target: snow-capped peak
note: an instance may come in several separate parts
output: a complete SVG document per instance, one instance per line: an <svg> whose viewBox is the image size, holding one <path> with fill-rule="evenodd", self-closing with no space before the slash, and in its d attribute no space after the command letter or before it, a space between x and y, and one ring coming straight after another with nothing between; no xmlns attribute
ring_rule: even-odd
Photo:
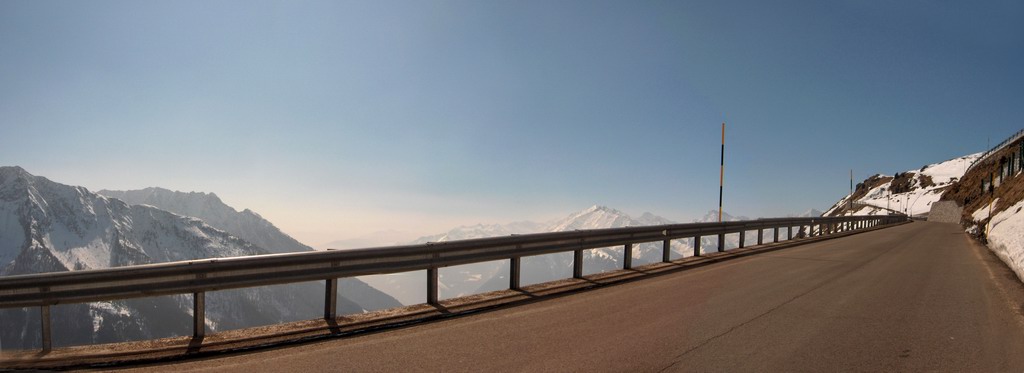
<svg viewBox="0 0 1024 373"><path fill-rule="evenodd" d="M694 222L704 223L713 222L719 222L719 209L712 209L707 212L700 220L695 220ZM721 217L723 222L730 221L748 220L750 219L744 216L733 216L728 213L723 211Z"/></svg>
<svg viewBox="0 0 1024 373"><path fill-rule="evenodd" d="M19 167L0 167L0 276L95 269L161 262L268 254L266 250L223 230L214 227L195 217L179 215L145 204L130 205L120 200L89 192L86 188L62 184L29 174ZM181 323L188 320L190 303L162 297L143 299L131 302L117 301L72 305L63 309L65 322L75 324L62 334L67 340L94 343L120 342L126 339L160 338L177 335L176 330L188 330ZM208 296L207 321L212 331L222 327L230 329L298 320L313 314L322 306L323 288L320 284L303 283L299 284L211 292ZM24 334L23 329L34 316L25 309L0 309L0 339L5 347L39 348L38 334ZM397 306L398 302L355 279L345 279L348 289L358 286L364 288L339 299L339 306L350 313L366 310L359 304L381 304L387 307ZM213 194L192 194L211 202L220 202ZM273 237L273 230L263 229L265 234ZM155 187L148 193L160 193Z"/></svg>
<svg viewBox="0 0 1024 373"><path fill-rule="evenodd" d="M136 205L149 205L181 215L198 218L214 227L234 234L243 239L275 253L306 251L313 250L284 233L252 210L246 209L241 212L226 204L214 193L172 191L164 188L151 187L146 189L124 191L102 190L98 193Z"/></svg>
<svg viewBox="0 0 1024 373"><path fill-rule="evenodd" d="M639 225L633 219L623 212L603 206L595 205L581 211L571 214L566 218L554 224L548 231L562 231L590 229L610 228Z"/></svg>

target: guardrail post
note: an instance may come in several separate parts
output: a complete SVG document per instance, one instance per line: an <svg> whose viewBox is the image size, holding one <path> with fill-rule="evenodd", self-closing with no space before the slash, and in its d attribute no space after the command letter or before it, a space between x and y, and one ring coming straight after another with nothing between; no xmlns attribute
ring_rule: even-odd
<svg viewBox="0 0 1024 373"><path fill-rule="evenodd" d="M700 256L701 246L701 236L696 236L692 239L694 240L693 247L693 256Z"/></svg>
<svg viewBox="0 0 1024 373"><path fill-rule="evenodd" d="M757 234L757 245L762 245L763 243L763 228L759 228Z"/></svg>
<svg viewBox="0 0 1024 373"><path fill-rule="evenodd" d="M779 241L779 229L778 227L774 227L773 230L773 242L778 243Z"/></svg>
<svg viewBox="0 0 1024 373"><path fill-rule="evenodd" d="M743 248L745 245L745 237L746 231L741 231L739 234L739 248Z"/></svg>
<svg viewBox="0 0 1024 373"><path fill-rule="evenodd" d="M573 278L583 278L583 257L582 253L583 253L582 249L574 251L573 268Z"/></svg>
<svg viewBox="0 0 1024 373"><path fill-rule="evenodd" d="M327 320L334 320L337 316L337 287L338 279L336 278L326 279L325 290L325 299L324 318Z"/></svg>
<svg viewBox="0 0 1024 373"><path fill-rule="evenodd" d="M438 268L432 267L427 269L427 303L430 305L439 305L438 298Z"/></svg>
<svg viewBox="0 0 1024 373"><path fill-rule="evenodd" d="M725 234L721 232L718 236L718 252L724 252L725 250L724 246L725 240Z"/></svg>
<svg viewBox="0 0 1024 373"><path fill-rule="evenodd" d="M193 293L193 338L202 338L205 334L205 292Z"/></svg>
<svg viewBox="0 0 1024 373"><path fill-rule="evenodd" d="M667 263L671 261L670 255L671 253L671 240L664 240L663 243L663 254L662 261Z"/></svg>
<svg viewBox="0 0 1024 373"><path fill-rule="evenodd" d="M40 307L41 327L42 346L41 347L44 352L52 351L51 328L50 305L44 305Z"/></svg>
<svg viewBox="0 0 1024 373"><path fill-rule="evenodd" d="M512 257L510 260L510 277L509 289L514 290L520 290L521 261L521 257Z"/></svg>
<svg viewBox="0 0 1024 373"><path fill-rule="evenodd" d="M625 244L624 246L623 269L632 269L632 258L633 244L629 244Z"/></svg>
<svg viewBox="0 0 1024 373"><path fill-rule="evenodd" d="M791 225L787 227L787 240L792 240L793 238L793 226Z"/></svg>

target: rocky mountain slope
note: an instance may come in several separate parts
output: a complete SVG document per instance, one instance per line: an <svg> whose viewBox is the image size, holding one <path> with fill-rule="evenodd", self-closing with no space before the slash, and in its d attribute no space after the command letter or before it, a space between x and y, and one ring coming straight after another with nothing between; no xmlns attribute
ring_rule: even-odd
<svg viewBox="0 0 1024 373"><path fill-rule="evenodd" d="M96 193L109 197L118 199L132 205L148 205L183 216L189 216L197 218L209 225L238 237L274 253L311 251L312 249L284 233L270 222L248 208L240 212L222 202L218 196L212 193L191 192L187 193L152 187L147 189L123 191L103 190Z"/></svg>
<svg viewBox="0 0 1024 373"><path fill-rule="evenodd" d="M82 187L70 186L32 175L19 167L0 167L0 276L36 273L98 269L120 266L195 259L270 254L266 249L207 224L196 218L179 215L148 205L130 205L120 200L93 193ZM99 343L187 335L191 329L191 296L182 295L84 304L60 305L53 308L54 345L58 346ZM317 317L322 311L323 285L318 283L297 284L213 292L207 294L207 326L211 331L224 330ZM6 309L0 311L0 345L4 348L35 348L40 345L38 309ZM345 298L338 301L342 312L361 312L367 308ZM345 294L352 290L370 293L374 291L364 284L356 282ZM380 293L385 306L397 305L397 301Z"/></svg>
<svg viewBox="0 0 1024 373"><path fill-rule="evenodd" d="M286 234L269 221L252 210L246 209L239 211L226 204L214 193L172 191L161 188L152 187L139 190L120 191L102 190L96 193L112 198L116 198L133 205L148 205L180 215L194 217L215 228L247 241L272 253L279 253L312 251L313 249ZM338 298L345 302L351 302L358 306L355 311L391 308L401 305L395 299L355 278L341 278L339 282L339 288L344 295Z"/></svg>
<svg viewBox="0 0 1024 373"><path fill-rule="evenodd" d="M823 216L860 215L871 215L892 213L903 213L913 216L927 216L933 203L939 201L943 193L955 184L962 177L968 166L980 157L981 152L925 166L919 169L899 172L891 176L880 174L873 175L857 185L852 195L847 195L825 212Z"/></svg>

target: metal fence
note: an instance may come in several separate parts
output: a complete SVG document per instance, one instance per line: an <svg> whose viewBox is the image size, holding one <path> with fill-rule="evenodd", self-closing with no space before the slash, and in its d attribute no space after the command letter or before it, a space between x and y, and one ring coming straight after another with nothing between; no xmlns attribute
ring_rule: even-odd
<svg viewBox="0 0 1024 373"><path fill-rule="evenodd" d="M337 315L337 286L338 278L426 270L427 303L438 305L438 269L450 266L498 260L510 260L510 289L520 289L520 271L522 257L573 251L573 277L583 278L583 250L615 246L624 246L623 268L631 268L632 247L640 243L663 242L663 262L670 262L670 245L672 240L693 238L693 256L701 256L701 237L718 236L718 251L723 251L725 234L740 233L739 247L746 246L746 232L757 231L757 244L763 244L764 230L774 230L773 240L778 243L780 229L786 229L786 240L794 239L794 228L811 236L861 229L907 221L904 215L803 218L781 218L719 223L703 223L588 230L521 235L402 246L336 251L307 252L184 261L103 269L0 277L0 308L39 307L41 317L42 349L51 349L50 307L59 304L94 302L191 293L193 297L193 335L199 337L205 334L205 292L211 291L322 280L326 282L324 317L333 320Z"/></svg>
<svg viewBox="0 0 1024 373"><path fill-rule="evenodd" d="M984 153L966 169L965 174L977 165L981 163L987 159L990 155L994 154L1008 145L1017 140L1024 137L1024 128L1013 135L1009 137L994 147L990 149Z"/></svg>

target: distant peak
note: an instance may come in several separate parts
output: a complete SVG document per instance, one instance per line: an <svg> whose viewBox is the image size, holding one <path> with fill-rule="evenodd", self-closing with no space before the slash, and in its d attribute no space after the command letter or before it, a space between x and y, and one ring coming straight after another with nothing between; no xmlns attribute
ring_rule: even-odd
<svg viewBox="0 0 1024 373"><path fill-rule="evenodd" d="M14 175L18 176L27 177L33 176L21 167L19 166L0 166L0 175Z"/></svg>
<svg viewBox="0 0 1024 373"><path fill-rule="evenodd" d="M200 192L195 191L185 192L174 190L174 191L167 189L159 187L149 187L142 190L150 193L169 194L192 197L197 197L213 201L220 202L220 198L214 193Z"/></svg>
<svg viewBox="0 0 1024 373"><path fill-rule="evenodd" d="M148 187L143 189L143 191L154 193L172 193L172 191L164 188L158 187Z"/></svg>
<svg viewBox="0 0 1024 373"><path fill-rule="evenodd" d="M596 204L584 210L583 209L583 213L598 212L598 211L603 212L615 213L619 213L619 211L615 209L606 206L600 205L596 205Z"/></svg>
<svg viewBox="0 0 1024 373"><path fill-rule="evenodd" d="M247 208L242 211L243 214L249 214L258 218L263 219L261 215L250 209Z"/></svg>

